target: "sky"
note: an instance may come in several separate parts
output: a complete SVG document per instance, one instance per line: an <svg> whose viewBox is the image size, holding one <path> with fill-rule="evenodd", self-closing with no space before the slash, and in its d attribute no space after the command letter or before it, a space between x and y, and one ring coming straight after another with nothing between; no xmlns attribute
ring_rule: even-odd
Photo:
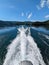
<svg viewBox="0 0 49 65"><path fill-rule="evenodd" d="M11 21L38 21L49 20L49 0L0 0L0 20Z"/></svg>

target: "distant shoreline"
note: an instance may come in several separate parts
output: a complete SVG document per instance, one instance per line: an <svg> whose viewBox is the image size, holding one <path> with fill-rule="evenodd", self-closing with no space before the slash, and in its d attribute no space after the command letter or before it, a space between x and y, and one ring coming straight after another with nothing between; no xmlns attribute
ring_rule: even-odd
<svg viewBox="0 0 49 65"><path fill-rule="evenodd" d="M10 27L22 25L33 26L37 27L41 26L49 28L49 20L41 22L41 21L32 22L30 21L18 22L20 21L4 21L0 20L0 29L4 27Z"/></svg>

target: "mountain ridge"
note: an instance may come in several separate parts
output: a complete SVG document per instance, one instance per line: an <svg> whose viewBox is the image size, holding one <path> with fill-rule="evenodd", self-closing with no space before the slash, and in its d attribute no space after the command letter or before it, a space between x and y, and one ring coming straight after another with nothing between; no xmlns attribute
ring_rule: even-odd
<svg viewBox="0 0 49 65"><path fill-rule="evenodd" d="M44 22L38 21L34 21L36 22L30 21L23 21L25 22L17 21L4 21L0 20L0 27L10 27L8 26L12 27L11 26L21 25L25 25L38 26L45 26L49 25L49 20L43 21Z"/></svg>

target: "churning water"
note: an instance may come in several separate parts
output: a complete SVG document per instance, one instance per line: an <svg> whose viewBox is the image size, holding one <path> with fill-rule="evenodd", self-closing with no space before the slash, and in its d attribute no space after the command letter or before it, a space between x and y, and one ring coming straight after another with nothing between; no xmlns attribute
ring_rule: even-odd
<svg viewBox="0 0 49 65"><path fill-rule="evenodd" d="M42 56L38 47L37 46L37 45L34 40L31 36L30 29L28 28L24 29L26 28L22 27L18 29L18 35L17 36L8 47L7 52L3 65L20 65L21 62L24 61L22 62L26 61L30 61L32 64L33 65L45 65L44 61L43 60ZM24 65L25 65L25 64L24 63Z"/></svg>

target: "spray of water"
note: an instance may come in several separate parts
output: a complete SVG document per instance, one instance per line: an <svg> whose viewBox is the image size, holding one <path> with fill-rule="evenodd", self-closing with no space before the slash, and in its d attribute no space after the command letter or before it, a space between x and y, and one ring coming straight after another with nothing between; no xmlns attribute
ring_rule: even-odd
<svg viewBox="0 0 49 65"><path fill-rule="evenodd" d="M29 30L30 31L28 28L26 29L23 27L18 29L19 33L17 36L8 47L6 57L4 61L3 65L20 65L18 64L22 61L28 60L26 61L31 61L33 65L45 65L44 61L43 60L42 56L38 47L37 46L37 45L32 37L31 36L29 31L26 35L26 32Z"/></svg>

